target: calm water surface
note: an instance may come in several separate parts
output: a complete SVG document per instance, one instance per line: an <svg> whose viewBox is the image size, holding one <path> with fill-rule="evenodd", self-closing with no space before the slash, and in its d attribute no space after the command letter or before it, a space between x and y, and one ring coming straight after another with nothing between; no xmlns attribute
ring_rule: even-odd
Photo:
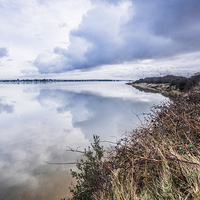
<svg viewBox="0 0 200 200"><path fill-rule="evenodd" d="M52 200L58 200L69 195L68 188L72 181L69 171L70 168L74 168L76 166L67 166L49 165L44 162L73 162L80 158L79 154L65 151L68 147L83 149L89 145L94 134L99 135L102 140L107 140L114 141L124 133L132 130L139 124L138 120L134 113L140 114L146 112L150 112L150 108L155 104L158 104L166 98L159 94L145 93L137 90L127 85L123 82L68 82L64 83L36 84L0 84L0 184L0 200L20 200L24 199L35 200L41 200L45 199Z"/></svg>

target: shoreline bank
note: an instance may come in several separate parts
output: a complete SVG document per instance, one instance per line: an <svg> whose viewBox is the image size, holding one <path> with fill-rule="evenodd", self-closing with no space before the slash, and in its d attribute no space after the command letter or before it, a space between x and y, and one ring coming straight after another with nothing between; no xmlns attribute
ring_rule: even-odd
<svg viewBox="0 0 200 200"><path fill-rule="evenodd" d="M185 93L183 92L182 92L177 89L170 87L170 84L169 83L161 84L155 84L149 83L151 84L145 83L127 83L125 84L130 85L135 88L141 91L155 93L160 93L164 96L169 97L178 97Z"/></svg>

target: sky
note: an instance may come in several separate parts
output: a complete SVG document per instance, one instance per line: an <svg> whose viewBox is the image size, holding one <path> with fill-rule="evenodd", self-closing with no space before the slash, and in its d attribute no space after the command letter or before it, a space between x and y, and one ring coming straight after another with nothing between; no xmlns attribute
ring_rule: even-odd
<svg viewBox="0 0 200 200"><path fill-rule="evenodd" d="M169 74L176 75L189 76L200 71L200 0L139 0L31 0L27 1L23 0L0 0L0 79L21 79L48 78L71 79L125 79L133 80L149 76L163 76Z"/></svg>

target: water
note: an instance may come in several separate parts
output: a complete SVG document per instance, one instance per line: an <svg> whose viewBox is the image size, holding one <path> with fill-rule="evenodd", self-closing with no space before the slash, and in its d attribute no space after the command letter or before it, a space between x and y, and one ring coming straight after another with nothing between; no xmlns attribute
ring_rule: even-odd
<svg viewBox="0 0 200 200"><path fill-rule="evenodd" d="M146 93L137 90L127 85L123 82L68 82L64 83L36 84L0 84L0 184L0 200L17 200L25 199L34 200L42 199L55 200L60 199L69 195L68 188L73 180L72 180L68 169L76 167L73 165L50 165L45 162L73 162L82 156L78 154L66 151L67 147L83 149L89 145L94 134L99 135L102 140L114 141L126 132L128 132L135 128L140 123L134 113L140 114L146 112L150 112L150 108L155 104L158 104L166 98L159 94Z"/></svg>

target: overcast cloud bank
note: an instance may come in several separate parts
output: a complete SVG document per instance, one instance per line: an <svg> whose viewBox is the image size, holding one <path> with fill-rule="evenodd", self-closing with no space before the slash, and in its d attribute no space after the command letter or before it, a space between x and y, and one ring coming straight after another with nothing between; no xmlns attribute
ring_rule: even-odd
<svg viewBox="0 0 200 200"><path fill-rule="evenodd" d="M27 1L21 0L16 1L12 0L0 0L0 30L1 34L0 41L0 67L1 71L0 76L1 79L34 78L67 78L72 79L105 78L122 79L148 76L151 74L159 75L169 73L176 75L186 75L193 72L199 71L200 65L199 57L200 55L200 11L200 0L150 0L80 0L31 0ZM188 59L183 62L184 58Z"/></svg>
<svg viewBox="0 0 200 200"><path fill-rule="evenodd" d="M200 25L199 21L200 17L200 1L196 0L187 1L179 0L174 1L156 0L149 1L147 0L141 1L137 0L127 1L111 1L107 0L101 1L96 0L92 2L93 6L83 17L82 21L77 28L70 31L69 37L70 43L67 49L59 47L55 47L52 53L47 53L39 54L34 62L34 64L38 69L41 74L48 73L59 73L78 69L83 70L91 69L100 66L105 65L120 64L133 61L149 59L161 59L194 52L200 51Z"/></svg>

